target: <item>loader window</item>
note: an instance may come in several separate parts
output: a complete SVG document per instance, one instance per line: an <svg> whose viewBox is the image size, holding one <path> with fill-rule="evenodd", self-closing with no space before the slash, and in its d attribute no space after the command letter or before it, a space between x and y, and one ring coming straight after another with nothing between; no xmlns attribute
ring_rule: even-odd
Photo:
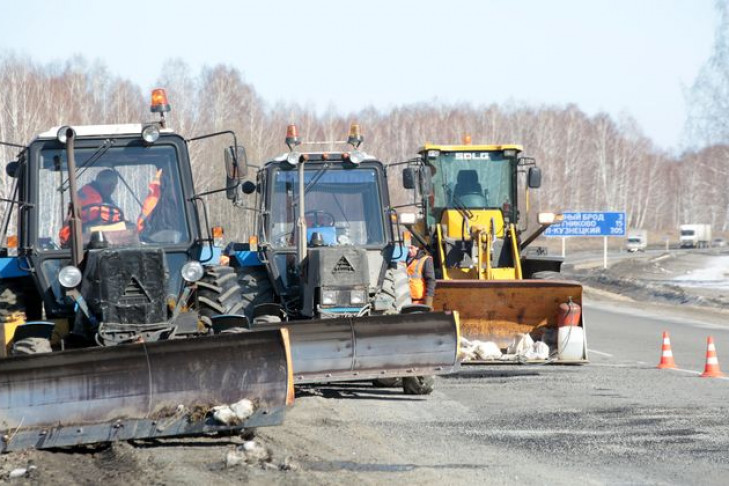
<svg viewBox="0 0 729 486"><path fill-rule="evenodd" d="M186 218L176 151L173 146L159 144L151 147L134 146L114 147L104 151L94 148L76 147L77 189L81 198L81 216L85 244L93 231L102 230L111 245L174 244L190 241L190 232ZM70 247L70 232L67 221L70 192L65 149L47 149L41 151L39 163L38 231L39 250L51 250Z"/></svg>
<svg viewBox="0 0 729 486"><path fill-rule="evenodd" d="M313 166L305 171L305 208L307 224L307 239L316 231L324 245L382 246L385 244L384 215L382 208L379 178L376 170L369 168L347 170L329 166ZM269 234L274 247L293 247L295 243L295 231L298 214L298 174L296 170L289 171L277 170L274 174L274 183L272 189L271 219Z"/></svg>
<svg viewBox="0 0 729 486"><path fill-rule="evenodd" d="M433 189L434 193L433 206L434 212L438 213L443 209L461 207L470 209L493 208L503 208L506 203L511 208L514 204L513 196L514 192L513 181L514 163L512 159L506 158L499 152L458 152L452 153L442 152L437 160L431 162L436 169L433 179Z"/></svg>

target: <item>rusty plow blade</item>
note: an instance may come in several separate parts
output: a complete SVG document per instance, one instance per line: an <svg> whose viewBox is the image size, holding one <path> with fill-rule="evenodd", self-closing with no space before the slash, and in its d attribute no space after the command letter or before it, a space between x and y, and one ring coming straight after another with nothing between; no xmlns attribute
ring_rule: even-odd
<svg viewBox="0 0 729 486"><path fill-rule="evenodd" d="M205 434L220 431L281 424L287 404L293 403L293 389L288 338L286 330L277 330L95 348L80 349L47 354L11 357L0 361L0 451L7 451L31 448L43 448L122 440ZM246 414L223 422L211 413L212 407L237 403L252 405Z"/></svg>
<svg viewBox="0 0 729 486"><path fill-rule="evenodd" d="M367 380L389 377L440 375L454 372L458 366L458 322L455 313L430 312L422 313L359 317L347 317L306 321L290 321L285 324L290 333L295 384Z"/></svg>
<svg viewBox="0 0 729 486"><path fill-rule="evenodd" d="M503 351L513 342L514 338L521 334L529 333L534 341L542 340L549 345L552 352L550 360L556 364L567 363L587 363L587 350L583 317L579 317L579 333L582 337L576 357L574 350L575 346L572 342L571 356L566 353L557 356L560 337L558 319L560 305L571 300L582 307L582 287L580 283L571 281L544 280L437 280L434 302L434 310L458 310L462 334L467 340L492 341ZM578 333L573 326L573 339Z"/></svg>

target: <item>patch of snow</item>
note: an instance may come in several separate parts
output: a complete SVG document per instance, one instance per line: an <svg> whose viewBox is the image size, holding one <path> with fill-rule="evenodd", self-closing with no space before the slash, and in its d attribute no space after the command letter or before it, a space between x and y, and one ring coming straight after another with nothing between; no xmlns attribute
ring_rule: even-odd
<svg viewBox="0 0 729 486"><path fill-rule="evenodd" d="M729 290L729 256L718 256L711 259L707 265L703 268L693 270L684 275L674 278L673 282L680 286L720 289L725 289Z"/></svg>

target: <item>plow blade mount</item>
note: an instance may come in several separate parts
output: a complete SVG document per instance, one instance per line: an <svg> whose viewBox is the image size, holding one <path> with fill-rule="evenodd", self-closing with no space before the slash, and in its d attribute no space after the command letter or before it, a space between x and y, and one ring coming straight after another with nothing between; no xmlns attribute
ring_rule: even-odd
<svg viewBox="0 0 729 486"><path fill-rule="evenodd" d="M196 435L220 431L281 424L287 404L294 402L288 338L285 330L225 335L64 351L55 353L11 357L0 361L0 451L43 448L132 439ZM211 407L236 403L244 399L250 400L254 406L252 415L240 414L225 424L213 419Z"/></svg>
<svg viewBox="0 0 729 486"><path fill-rule="evenodd" d="M457 316L450 312L429 312L423 313L360 317L347 317L305 321L291 321L284 323L290 334L295 384L366 380L389 377L420 376L445 374L453 372L457 368L458 340L459 333Z"/></svg>
<svg viewBox="0 0 729 486"><path fill-rule="evenodd" d="M462 336L470 340L493 341L504 351L518 334L529 333L534 340L543 340L552 346L557 344L559 327L558 318L561 304L571 301L582 307L582 287L580 283L572 281L542 280L437 280L434 302L434 310L458 310ZM554 362L586 362L587 358L586 342L582 342L581 359L558 359ZM584 337L584 322L581 314L578 324Z"/></svg>

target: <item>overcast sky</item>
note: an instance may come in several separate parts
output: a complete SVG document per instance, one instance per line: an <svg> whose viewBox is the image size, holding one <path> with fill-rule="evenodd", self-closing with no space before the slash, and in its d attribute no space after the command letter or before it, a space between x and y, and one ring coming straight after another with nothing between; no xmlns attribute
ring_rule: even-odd
<svg viewBox="0 0 729 486"><path fill-rule="evenodd" d="M680 148L686 112L685 93L711 52L716 18L712 0L408 0L326 1L320 0L228 1L157 0L83 1L0 0L0 53L24 56L41 63L64 61L79 53L89 61L102 60L112 74L132 80L145 89L153 87L165 59L180 58L197 74L202 66L223 63L237 68L267 102L292 101L324 111L330 107L345 114L371 105L383 109L414 102L517 103L563 105L573 102L590 115L605 110L617 118L627 113L637 120L644 133L660 147L668 150Z"/></svg>

